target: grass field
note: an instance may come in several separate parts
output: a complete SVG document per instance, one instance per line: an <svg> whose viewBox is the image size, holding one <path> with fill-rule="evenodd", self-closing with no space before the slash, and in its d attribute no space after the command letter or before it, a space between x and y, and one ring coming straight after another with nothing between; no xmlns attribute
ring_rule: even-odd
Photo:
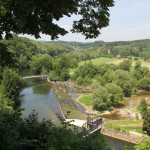
<svg viewBox="0 0 150 150"><path fill-rule="evenodd" d="M79 64L79 66L86 64L84 63L89 63L91 61L94 65L98 65L106 63L110 63L119 59L115 58L109 58L101 57L99 58L93 59L85 61L81 61Z"/></svg>
<svg viewBox="0 0 150 150"><path fill-rule="evenodd" d="M78 66L84 65L85 63L89 63L91 61L94 65L107 64L117 64L118 65L126 59L111 58L99 57L101 58L91 59L92 60L83 61L79 62ZM148 67L150 70L150 62L145 61L141 59L138 61L141 61L141 66L144 67ZM70 74L74 74L72 73L78 68L70 68L69 70ZM134 60L132 60L132 66L136 66L135 65L136 61ZM133 71L133 67L132 68Z"/></svg>
<svg viewBox="0 0 150 150"><path fill-rule="evenodd" d="M141 64L142 67L146 67L150 69L150 62L144 61L145 60L140 60ZM117 64L118 65L126 59L117 59L119 60L115 60L112 62L107 62L110 63ZM132 66L135 66L136 62L135 60L132 60Z"/></svg>
<svg viewBox="0 0 150 150"><path fill-rule="evenodd" d="M113 62L118 60L118 58L109 58L102 57L98 58L85 61L82 61L78 63L78 66L84 65L85 63L89 63L91 61L94 65L98 65L106 63L113 63ZM69 68L70 77L72 75L73 73L77 68Z"/></svg>
<svg viewBox="0 0 150 150"><path fill-rule="evenodd" d="M133 131L140 133L144 133L142 131L142 123L140 121L130 120L116 120L118 121L113 121L105 124L104 126L110 128L117 130L126 132Z"/></svg>
<svg viewBox="0 0 150 150"><path fill-rule="evenodd" d="M92 100L91 102L92 96L90 95L85 95L87 96L83 96L79 98L79 102L85 104L87 106L91 106L92 104Z"/></svg>

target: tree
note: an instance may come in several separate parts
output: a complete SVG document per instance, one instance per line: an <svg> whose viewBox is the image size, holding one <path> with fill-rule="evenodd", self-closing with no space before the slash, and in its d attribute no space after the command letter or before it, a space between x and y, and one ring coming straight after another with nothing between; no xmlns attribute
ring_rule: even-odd
<svg viewBox="0 0 150 150"><path fill-rule="evenodd" d="M83 79L80 75L76 80L76 82L78 85L82 85L83 81Z"/></svg>
<svg viewBox="0 0 150 150"><path fill-rule="evenodd" d="M140 61L136 61L135 68L136 70L140 68L141 66L141 62Z"/></svg>
<svg viewBox="0 0 150 150"><path fill-rule="evenodd" d="M129 73L129 72L122 70L118 70L116 71L112 74L113 78L112 76L113 80L114 84L115 83L122 88L123 92L125 96L130 96L131 95L132 87L132 79Z"/></svg>
<svg viewBox="0 0 150 150"><path fill-rule="evenodd" d="M43 66L48 73L51 69L52 71L52 65L53 61L52 57L46 54L43 55L39 54L40 55L36 55L34 56L33 54L32 60L30 62L30 67L33 72L37 74L41 74L42 72L42 70Z"/></svg>
<svg viewBox="0 0 150 150"><path fill-rule="evenodd" d="M9 66L14 66L14 54L13 50L12 50L5 45L4 43L0 43L0 66L4 67Z"/></svg>
<svg viewBox="0 0 150 150"><path fill-rule="evenodd" d="M111 107L109 106L113 105L111 103L110 96L106 88L101 86L100 85L98 89L97 87L97 89L93 91L92 96L92 98L93 108L97 110L105 110L109 108Z"/></svg>
<svg viewBox="0 0 150 150"><path fill-rule="evenodd" d="M92 78L90 78L86 76L83 80L83 84L84 86L91 85L92 81Z"/></svg>
<svg viewBox="0 0 150 150"><path fill-rule="evenodd" d="M148 114L145 118L143 124L143 132L146 132L150 137L150 114Z"/></svg>
<svg viewBox="0 0 150 150"><path fill-rule="evenodd" d="M139 80L138 85L139 88L145 90L150 91L150 77L144 77L143 79Z"/></svg>
<svg viewBox="0 0 150 150"><path fill-rule="evenodd" d="M131 60L125 60L119 64L120 69L127 71L129 71L131 66L132 62Z"/></svg>
<svg viewBox="0 0 150 150"><path fill-rule="evenodd" d="M149 70L147 67L138 67L136 66L135 70L134 68L133 76L138 80L142 79L147 75L148 75L150 71Z"/></svg>
<svg viewBox="0 0 150 150"><path fill-rule="evenodd" d="M1 82L1 87L0 92L4 94L3 95L7 98L12 99L10 100L15 100L17 97L20 91L19 91L23 84L23 80L22 77L19 76L17 72L7 67L7 68L4 69L3 74L3 80Z"/></svg>
<svg viewBox="0 0 150 150"><path fill-rule="evenodd" d="M123 100L124 96L123 91L117 84L113 83L109 83L105 86L108 91L109 92L112 105L114 106L118 105L118 101L121 100Z"/></svg>
<svg viewBox="0 0 150 150"><path fill-rule="evenodd" d="M141 113L143 120L148 114L148 104L147 104L145 99L142 99L140 102L139 106L138 107L140 111L140 115Z"/></svg>
<svg viewBox="0 0 150 150"><path fill-rule="evenodd" d="M40 31L41 33L50 35L52 40L53 39L58 38L58 35L64 35L68 32L53 22L54 20L59 21L63 16L71 17L72 14L80 15L81 19L78 21L74 21L73 26L72 32L77 32L77 33L81 32L87 38L93 38L97 37L100 33L99 29L101 29L109 25L109 7L115 6L114 5L114 1L112 0L96 0L92 1L88 0L64 0L41 0L37 1L37 0L28 1L12 0L14 1L6 0L1 0L0 3L0 37L2 40L2 35L5 33L7 38L11 37L11 32L18 34L22 33L23 34L28 34L36 36L35 37L35 38L40 38Z"/></svg>
<svg viewBox="0 0 150 150"><path fill-rule="evenodd" d="M69 73L68 69L64 68L61 70L60 76L60 80L67 81L69 78Z"/></svg>

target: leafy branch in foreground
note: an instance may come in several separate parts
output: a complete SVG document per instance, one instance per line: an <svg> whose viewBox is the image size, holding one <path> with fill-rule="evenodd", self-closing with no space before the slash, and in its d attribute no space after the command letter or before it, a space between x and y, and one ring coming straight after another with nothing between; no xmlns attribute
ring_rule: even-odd
<svg viewBox="0 0 150 150"><path fill-rule="evenodd" d="M114 1L112 0L70 0L36 0L28 1L12 0L14 1L6 0L0 0L0 37L2 40L2 36L5 32L6 36L5 35L6 39L12 37L12 32L19 34L29 34L35 36L35 38L40 38L40 33L50 35L52 40L58 38L58 35L64 35L68 32L63 28L54 23L54 20L58 21L65 16L70 17L74 14L82 16L80 20L74 22L72 32L82 33L86 38L93 38L97 37L100 33L100 29L109 25L109 7L114 6Z"/></svg>

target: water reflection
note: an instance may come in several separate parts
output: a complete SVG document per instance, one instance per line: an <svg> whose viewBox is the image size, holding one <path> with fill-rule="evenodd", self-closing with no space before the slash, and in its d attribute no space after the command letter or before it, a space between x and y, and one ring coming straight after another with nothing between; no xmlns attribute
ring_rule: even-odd
<svg viewBox="0 0 150 150"><path fill-rule="evenodd" d="M33 94L41 95L45 95L49 94L49 93L51 89L50 85L48 84L43 84L33 87Z"/></svg>
<svg viewBox="0 0 150 150"><path fill-rule="evenodd" d="M59 122L59 118L58 120L57 114L61 116L62 116L58 102L53 90L50 86L50 84L45 82L44 80L44 82L40 80L31 80L30 78L29 82L28 80L29 86L26 86L22 91L18 99L18 104L20 104L20 107L26 109L22 112L22 116L25 117L26 117L35 110L38 114L39 120L46 119L50 119L56 123L57 125Z"/></svg>
<svg viewBox="0 0 150 150"><path fill-rule="evenodd" d="M110 147L115 149L116 150L135 150L134 145L136 144L134 144L117 139L113 138L112 138L108 136L103 136L104 139L107 145L107 147Z"/></svg>

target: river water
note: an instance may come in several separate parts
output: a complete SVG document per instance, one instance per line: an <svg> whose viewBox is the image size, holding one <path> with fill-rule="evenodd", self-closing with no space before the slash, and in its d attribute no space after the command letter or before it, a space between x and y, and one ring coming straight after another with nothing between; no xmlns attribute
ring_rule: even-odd
<svg viewBox="0 0 150 150"><path fill-rule="evenodd" d="M31 79L27 79L29 80L26 80L27 85L22 90L18 98L18 103L19 107L23 108L26 110L22 111L22 116L25 118L35 110L38 114L39 120L45 119L49 119L53 121L55 124L59 124L59 122L58 115L62 117L62 112L60 108L60 106L58 102L60 102L63 107L64 111L66 109L68 109L68 104L66 108L64 108L66 105L67 104L63 105L62 103L67 101L62 100L58 100L57 95L56 97L55 93L51 87L50 83L47 83L43 80ZM125 150L124 146L132 146L132 144L116 139L105 136L104 137L104 138L108 147L113 147L117 150ZM69 107L74 109L73 112L72 119L79 118L79 115L81 119L82 118L84 117L82 112L75 106L73 106ZM130 148L131 150L134 148Z"/></svg>
<svg viewBox="0 0 150 150"><path fill-rule="evenodd" d="M24 118L26 117L33 112L34 109L38 114L38 116L39 120L46 119L50 119L56 123L60 122L57 115L60 115L62 118L62 114L56 97L53 90L50 85L50 83L46 83L46 82L42 80L28 79L27 82L27 86L24 88L22 90L19 96L18 100L20 107L25 109L26 110L22 111L22 115Z"/></svg>

